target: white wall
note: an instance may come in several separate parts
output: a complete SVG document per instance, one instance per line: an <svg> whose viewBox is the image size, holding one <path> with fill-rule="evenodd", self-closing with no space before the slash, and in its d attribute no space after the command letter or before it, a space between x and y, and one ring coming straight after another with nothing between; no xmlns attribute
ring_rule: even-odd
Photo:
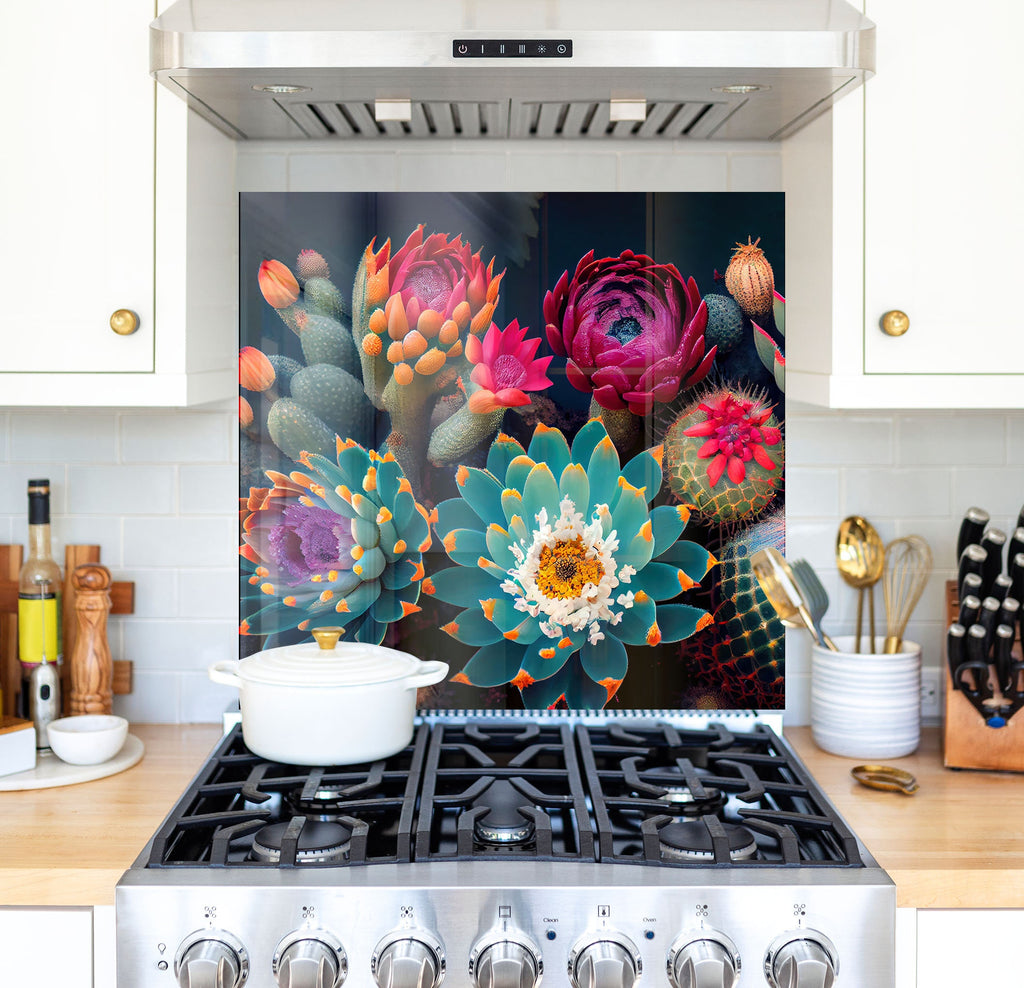
<svg viewBox="0 0 1024 988"><path fill-rule="evenodd" d="M235 403L215 408L178 411L100 410L0 410L0 542L25 542L25 482L29 477L50 476L53 489L54 538L59 560L68 542L98 543L115 578L136 581L136 613L109 620L113 658L133 660L135 667L135 692L115 700L115 709L136 722L215 721L234 694L206 680L207 664L237 654L237 480ZM841 584L832 562L835 533L840 518L858 512L875 522L885 540L914 531L930 539L939 567L908 636L923 643L925 664L939 666L944 620L942 582L952 574L956 529L964 509L974 503L988 508L1001 528L1011 526L1024 496L1024 413L836 413L791 406L787 418L787 476L788 556L805 558L818 567L834 602L825 626L834 634L852 631L856 594ZM628 147L528 143L492 145L481 141L471 146L435 143L355 149L334 144L244 143L238 150L238 187L243 191L363 189L637 189L708 191L771 191L782 187L777 145L708 143L695 148L682 142ZM788 647L787 720L806 724L809 692L807 636L791 632Z"/></svg>

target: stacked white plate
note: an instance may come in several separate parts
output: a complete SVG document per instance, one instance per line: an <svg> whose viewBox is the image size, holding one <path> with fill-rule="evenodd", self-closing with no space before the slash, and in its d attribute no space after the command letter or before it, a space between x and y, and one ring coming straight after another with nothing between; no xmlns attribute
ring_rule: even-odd
<svg viewBox="0 0 1024 988"><path fill-rule="evenodd" d="M837 636L834 641L841 651L834 652L816 646L812 648L811 700L810 708L812 735L820 748L834 754L868 760L902 757L916 751L920 738L920 645L904 641L901 653L891 655L850 652L854 644L853 636ZM882 643L880 638L875 646L881 651Z"/></svg>

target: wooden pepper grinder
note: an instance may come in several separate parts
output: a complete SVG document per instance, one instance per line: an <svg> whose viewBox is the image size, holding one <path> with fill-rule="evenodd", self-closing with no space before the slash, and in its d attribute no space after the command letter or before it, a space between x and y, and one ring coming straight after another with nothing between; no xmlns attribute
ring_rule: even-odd
<svg viewBox="0 0 1024 988"><path fill-rule="evenodd" d="M99 564L89 563L75 567L71 581L75 592L74 604L77 622L77 632L70 660L70 690L69 707L71 715L90 714L110 714L112 710L112 689L113 667L107 636L107 617L111 607L111 577L107 568Z"/></svg>

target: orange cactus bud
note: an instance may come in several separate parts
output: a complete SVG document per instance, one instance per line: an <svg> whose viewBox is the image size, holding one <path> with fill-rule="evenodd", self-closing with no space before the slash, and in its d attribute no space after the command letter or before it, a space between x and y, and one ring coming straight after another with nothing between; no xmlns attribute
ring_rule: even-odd
<svg viewBox="0 0 1024 988"><path fill-rule="evenodd" d="M427 308L421 313L417 322L417 330L428 340L436 336L441 328L444 321L443 315L432 309Z"/></svg>
<svg viewBox="0 0 1024 988"><path fill-rule="evenodd" d="M239 352L239 383L244 389L261 392L267 390L274 382L276 378L276 373L273 366L265 354L257 348L250 346L245 346Z"/></svg>
<svg viewBox="0 0 1024 988"><path fill-rule="evenodd" d="M428 376L437 372L444 365L446 358L445 354L436 348L432 348L420 357L415 366L416 372L424 376Z"/></svg>
<svg viewBox="0 0 1024 988"><path fill-rule="evenodd" d="M446 345L450 345L456 341L459 337L460 332L458 323L455 320L451 319L446 321L440 329L438 337L440 342Z"/></svg>
<svg viewBox="0 0 1024 988"><path fill-rule="evenodd" d="M266 301L272 306L279 309L287 308L297 301L299 294L299 286L296 279L288 267L280 261L274 260L266 260L261 263L258 274L259 287Z"/></svg>
<svg viewBox="0 0 1024 988"><path fill-rule="evenodd" d="M387 315L388 321L388 333L393 340L399 341L403 339L409 330L409 326L404 305L400 295L393 295L389 300Z"/></svg>
<svg viewBox="0 0 1024 988"><path fill-rule="evenodd" d="M370 356L379 356L383 350L383 345L379 336L368 334L362 339L362 348L364 352Z"/></svg>
<svg viewBox="0 0 1024 988"><path fill-rule="evenodd" d="M403 339L402 345L406 359L414 360L421 356L428 348L428 342L424 335L417 330L410 330Z"/></svg>
<svg viewBox="0 0 1024 988"><path fill-rule="evenodd" d="M387 352L387 358L391 363L396 364L400 363L405 357L403 345L401 341L396 340L390 343Z"/></svg>
<svg viewBox="0 0 1024 988"><path fill-rule="evenodd" d="M452 319L456 322L460 329L465 328L469 323L472 315L470 306L467 301L461 301L454 309L452 313Z"/></svg>
<svg viewBox="0 0 1024 988"><path fill-rule="evenodd" d="M407 364L403 362L395 365L393 376L395 380L399 385L406 386L412 383L414 377L412 368Z"/></svg>
<svg viewBox="0 0 1024 988"><path fill-rule="evenodd" d="M244 397L239 396L239 421L241 427L246 428L251 425L254 419L254 415L252 407Z"/></svg>
<svg viewBox="0 0 1024 988"><path fill-rule="evenodd" d="M388 326L386 317L383 309L377 308L371 314L368 323L368 327L373 333L382 334L387 330Z"/></svg>
<svg viewBox="0 0 1024 988"><path fill-rule="evenodd" d="M367 276L364 300L366 306L371 308L382 304L388 296L389 284L389 270L386 263L378 272Z"/></svg>
<svg viewBox="0 0 1024 988"><path fill-rule="evenodd" d="M470 327L471 333L478 334L485 330L490 326L492 317L495 307L494 303L487 302L476 314L471 321Z"/></svg>

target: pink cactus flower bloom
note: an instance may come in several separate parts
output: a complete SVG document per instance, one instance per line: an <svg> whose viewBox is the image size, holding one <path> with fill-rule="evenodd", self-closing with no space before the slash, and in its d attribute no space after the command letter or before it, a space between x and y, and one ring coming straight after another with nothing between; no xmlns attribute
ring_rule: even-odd
<svg viewBox="0 0 1024 988"><path fill-rule="evenodd" d="M711 459L707 472L712 487L716 485L725 471L733 484L740 484L746 477L746 463L752 459L766 470L775 470L778 466L768 454L764 446L776 446L781 440L781 430L764 424L772 414L773 408L732 394L726 394L711 404L702 403L698 406L706 415L705 421L684 431L687 436L708 438L697 454L700 458Z"/></svg>
<svg viewBox="0 0 1024 988"><path fill-rule="evenodd" d="M527 326L520 327L517 320L513 319L504 330L492 323L482 340L476 336L470 336L467 340L465 352L468 360L474 365L470 379L480 387L469 398L469 410L479 413L528 404L530 400L525 392L543 390L553 384L545 373L553 357L534 358L540 343L539 338L526 339Z"/></svg>

